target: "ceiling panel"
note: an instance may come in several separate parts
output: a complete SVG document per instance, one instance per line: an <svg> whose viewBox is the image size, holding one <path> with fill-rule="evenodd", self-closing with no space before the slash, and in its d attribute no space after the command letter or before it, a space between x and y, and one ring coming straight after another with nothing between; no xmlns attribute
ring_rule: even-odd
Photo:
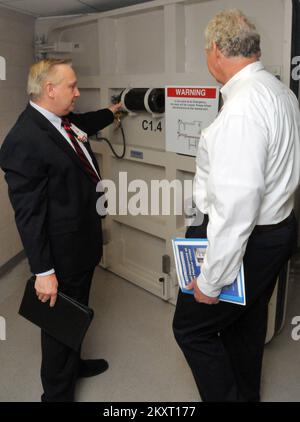
<svg viewBox="0 0 300 422"><path fill-rule="evenodd" d="M3 4L21 12L25 12L33 14L37 16L49 16L65 14L82 13L86 13L96 11L89 6L84 5L76 0L11 0L0 0L0 5Z"/></svg>
<svg viewBox="0 0 300 422"><path fill-rule="evenodd" d="M152 0L0 0L0 5L8 7L18 11L31 14L37 16L51 16L86 13L105 11L140 3L151 1Z"/></svg>
<svg viewBox="0 0 300 422"><path fill-rule="evenodd" d="M90 5L96 8L97 10L102 11L115 9L136 4L143 3L151 1L152 0L78 0L85 4Z"/></svg>

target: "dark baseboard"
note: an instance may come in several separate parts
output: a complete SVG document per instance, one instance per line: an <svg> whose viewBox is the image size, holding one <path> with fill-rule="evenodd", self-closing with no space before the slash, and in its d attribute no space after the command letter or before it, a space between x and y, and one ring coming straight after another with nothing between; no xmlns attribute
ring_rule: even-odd
<svg viewBox="0 0 300 422"><path fill-rule="evenodd" d="M0 266L0 278L10 271L23 260L26 256L24 250L23 250L11 259L6 263L4 265Z"/></svg>

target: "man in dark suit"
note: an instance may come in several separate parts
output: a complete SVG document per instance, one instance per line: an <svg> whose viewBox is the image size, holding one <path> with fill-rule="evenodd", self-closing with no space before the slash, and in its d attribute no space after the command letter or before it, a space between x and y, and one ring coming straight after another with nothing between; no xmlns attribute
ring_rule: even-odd
<svg viewBox="0 0 300 422"><path fill-rule="evenodd" d="M29 262L32 273L36 275L35 287L38 299L44 302L50 301L50 306L55 306L58 289L84 304L88 303L91 282L95 267L101 259L102 251L101 219L96 210L96 203L99 197L96 188L101 176L98 165L87 138L113 122L115 112L120 108L120 104L99 111L82 114L74 114L75 100L80 94L78 89L76 76L69 61L50 59L37 62L31 67L28 80L28 93L31 101L5 139L0 152L0 166L4 170L11 202L14 209L16 222ZM109 366L104 359L83 361L79 355L42 331L42 360L41 375L44 392L41 401L73 401L76 381L78 377L93 376L105 371Z"/></svg>

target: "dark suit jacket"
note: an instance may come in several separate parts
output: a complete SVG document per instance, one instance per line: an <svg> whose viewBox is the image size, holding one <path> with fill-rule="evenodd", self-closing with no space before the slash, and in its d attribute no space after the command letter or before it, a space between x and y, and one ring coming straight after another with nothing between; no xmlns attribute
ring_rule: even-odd
<svg viewBox="0 0 300 422"><path fill-rule="evenodd" d="M79 273L98 264L102 255L102 243L101 220L96 210L96 203L99 195L96 191L96 186L82 164L76 153L56 128L40 113L29 104L7 136L0 151L0 166L4 171L9 190L9 196L14 209L16 222L32 272L36 274L54 268L58 276L68 276ZM81 114L71 114L67 117L90 136L113 122L114 118L113 114L108 108L100 111ZM98 166L89 144L85 143L96 167Z"/></svg>

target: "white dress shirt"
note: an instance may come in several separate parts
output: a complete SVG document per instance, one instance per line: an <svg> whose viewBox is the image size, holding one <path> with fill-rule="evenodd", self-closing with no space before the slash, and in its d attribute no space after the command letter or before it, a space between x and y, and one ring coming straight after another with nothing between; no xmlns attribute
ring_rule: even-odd
<svg viewBox="0 0 300 422"><path fill-rule="evenodd" d="M30 100L30 105L38 111L57 129L64 137L70 146L76 153L76 150L71 141L67 133L63 127L62 125L62 121L61 117L60 117L31 101ZM78 142L85 155L95 172L99 175L94 165L90 155L89 153L82 142ZM48 271L43 273L37 274L35 275L40 276L44 276L49 275L55 273L55 269L51 269Z"/></svg>
<svg viewBox="0 0 300 422"><path fill-rule="evenodd" d="M300 117L298 101L294 94L273 75L264 70L263 64L259 61L245 67L226 83L221 90L225 104L216 119L208 128L204 129L200 141L196 161L196 171L194 187L194 199L197 206L202 213L209 215L209 222L207 230L208 246L201 273L197 281L200 290L208 296L217 297L224 286L230 284L235 280L241 265L249 237L255 225L276 224L288 217L293 208L295 191L300 181Z"/></svg>

